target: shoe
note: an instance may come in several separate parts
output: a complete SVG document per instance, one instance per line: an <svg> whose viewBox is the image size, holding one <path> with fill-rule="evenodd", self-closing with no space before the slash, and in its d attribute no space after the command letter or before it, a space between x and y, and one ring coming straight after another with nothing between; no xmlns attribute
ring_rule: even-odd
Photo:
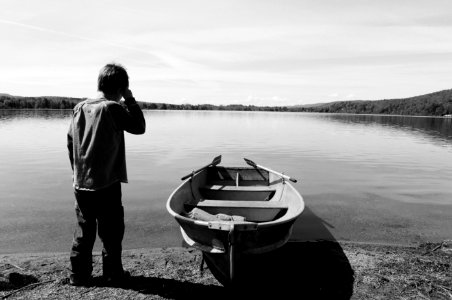
<svg viewBox="0 0 452 300"><path fill-rule="evenodd" d="M92 277L90 276L83 276L71 274L69 280L70 285L75 286L90 286L92 283Z"/></svg>
<svg viewBox="0 0 452 300"><path fill-rule="evenodd" d="M126 271L123 271L122 273L104 277L105 281L105 284L108 286L119 286L127 284L131 277L130 272Z"/></svg>

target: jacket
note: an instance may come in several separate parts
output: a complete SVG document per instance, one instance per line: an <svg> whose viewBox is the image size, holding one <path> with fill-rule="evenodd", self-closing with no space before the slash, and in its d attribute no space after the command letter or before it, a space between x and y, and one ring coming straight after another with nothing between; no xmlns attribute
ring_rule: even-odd
<svg viewBox="0 0 452 300"><path fill-rule="evenodd" d="M72 117L67 136L67 145L69 152L69 157L73 171L73 185L75 189L95 191L107 187L116 182L128 182L127 176L124 135L124 131L134 134L143 134L145 130L145 120L141 109L133 98L127 99L124 106L117 102L108 100L104 98L90 99L80 102L74 107Z"/></svg>

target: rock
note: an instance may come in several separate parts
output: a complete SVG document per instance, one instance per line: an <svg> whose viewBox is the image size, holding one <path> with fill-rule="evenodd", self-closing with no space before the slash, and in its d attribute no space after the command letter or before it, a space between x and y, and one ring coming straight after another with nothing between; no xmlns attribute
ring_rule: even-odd
<svg viewBox="0 0 452 300"><path fill-rule="evenodd" d="M447 240L443 241L441 248L441 252L442 251L448 254L452 254L452 240Z"/></svg>
<svg viewBox="0 0 452 300"><path fill-rule="evenodd" d="M25 274L21 274L16 272L12 272L7 275L7 279L9 282L11 284L15 286L23 286L34 283L38 282L38 279L35 277L31 275Z"/></svg>

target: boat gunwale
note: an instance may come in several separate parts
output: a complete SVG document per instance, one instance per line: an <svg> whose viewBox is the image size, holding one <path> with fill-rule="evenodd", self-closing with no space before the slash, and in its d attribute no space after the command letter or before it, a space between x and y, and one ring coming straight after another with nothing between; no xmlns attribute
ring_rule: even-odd
<svg viewBox="0 0 452 300"><path fill-rule="evenodd" d="M292 221L300 216L304 210L305 206L304 198L301 195L287 180L283 183L289 186L295 194L295 195L300 201L300 205L296 211L291 213L292 216L285 218L283 216L275 220L263 222L256 222L257 226L257 229L262 228L270 227L279 224L283 224ZM189 181L193 179L189 178L181 183L177 188L173 190L168 199L166 205L167 210L174 218L179 219L201 226L209 227L209 221L202 221L193 219L182 215L174 211L171 207L171 201L174 197L175 193L181 189L184 185L189 184ZM202 173L207 171L202 169L202 171L194 175L194 177L198 176ZM236 223L233 221L222 221L228 223ZM229 167L232 168L237 168L235 167ZM227 166L223 168L228 168Z"/></svg>

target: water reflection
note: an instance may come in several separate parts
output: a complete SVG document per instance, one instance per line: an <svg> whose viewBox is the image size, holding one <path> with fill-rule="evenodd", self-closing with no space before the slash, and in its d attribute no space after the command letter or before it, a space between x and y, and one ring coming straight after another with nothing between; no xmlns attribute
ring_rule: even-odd
<svg viewBox="0 0 452 300"><path fill-rule="evenodd" d="M180 182L180 177L210 161L219 154L223 155L222 165L245 167L244 157L298 179L296 186L309 206L303 220L296 224L293 236L305 238L319 233L319 229L302 223L320 219L328 230L337 238L362 241L385 241L405 243L425 240L450 238L452 206L452 166L451 119L386 116L253 112L185 111L144 111L148 129L144 136L126 135L127 159L130 184L124 186L124 200L129 233L126 237L125 247L180 246L179 233L165 209L165 200ZM66 137L71 110L22 110L10 111L0 110L0 227L9 243L0 243L0 252L20 250L24 251L67 250L73 219L73 197L71 185L71 173L66 146ZM403 230L384 226L403 219ZM309 213L311 209L317 213L316 218Z"/></svg>
<svg viewBox="0 0 452 300"><path fill-rule="evenodd" d="M421 134L435 142L450 142L452 139L452 118L426 117L402 116L380 115L361 115L339 114L321 114L321 117L328 120L341 123L350 124L358 124L370 126L377 126L389 128L393 130L398 130L412 133L412 134L417 135Z"/></svg>
<svg viewBox="0 0 452 300"><path fill-rule="evenodd" d="M45 109L39 110L28 110L24 109L20 110L4 110L0 109L0 122L5 120L22 119L32 118L39 119L55 119L55 118L59 119L66 118L71 115L72 110L53 110L49 109L49 110Z"/></svg>
<svg viewBox="0 0 452 300"><path fill-rule="evenodd" d="M334 225L327 222L315 214L313 212L307 205L303 212L301 217L298 218L294 225L293 233L290 240L298 242L323 241L336 241L335 237L332 235L329 229L334 229Z"/></svg>
<svg viewBox="0 0 452 300"><path fill-rule="evenodd" d="M193 114L182 111L147 111L156 114L161 114L165 115L176 114L187 121L213 116L224 121L249 122L257 115L261 114L269 114L273 120L267 120L275 125L278 125L273 121L279 118L285 119L290 118L310 118L332 122L347 124L357 124L367 126L378 126L407 132L411 132L416 135L423 134L443 142L452 140L452 118L428 117L406 116L378 115L329 114L317 113L277 113L255 112L233 112L211 111L197 111ZM71 110L0 110L0 121L28 118L45 119L63 119L71 116Z"/></svg>

